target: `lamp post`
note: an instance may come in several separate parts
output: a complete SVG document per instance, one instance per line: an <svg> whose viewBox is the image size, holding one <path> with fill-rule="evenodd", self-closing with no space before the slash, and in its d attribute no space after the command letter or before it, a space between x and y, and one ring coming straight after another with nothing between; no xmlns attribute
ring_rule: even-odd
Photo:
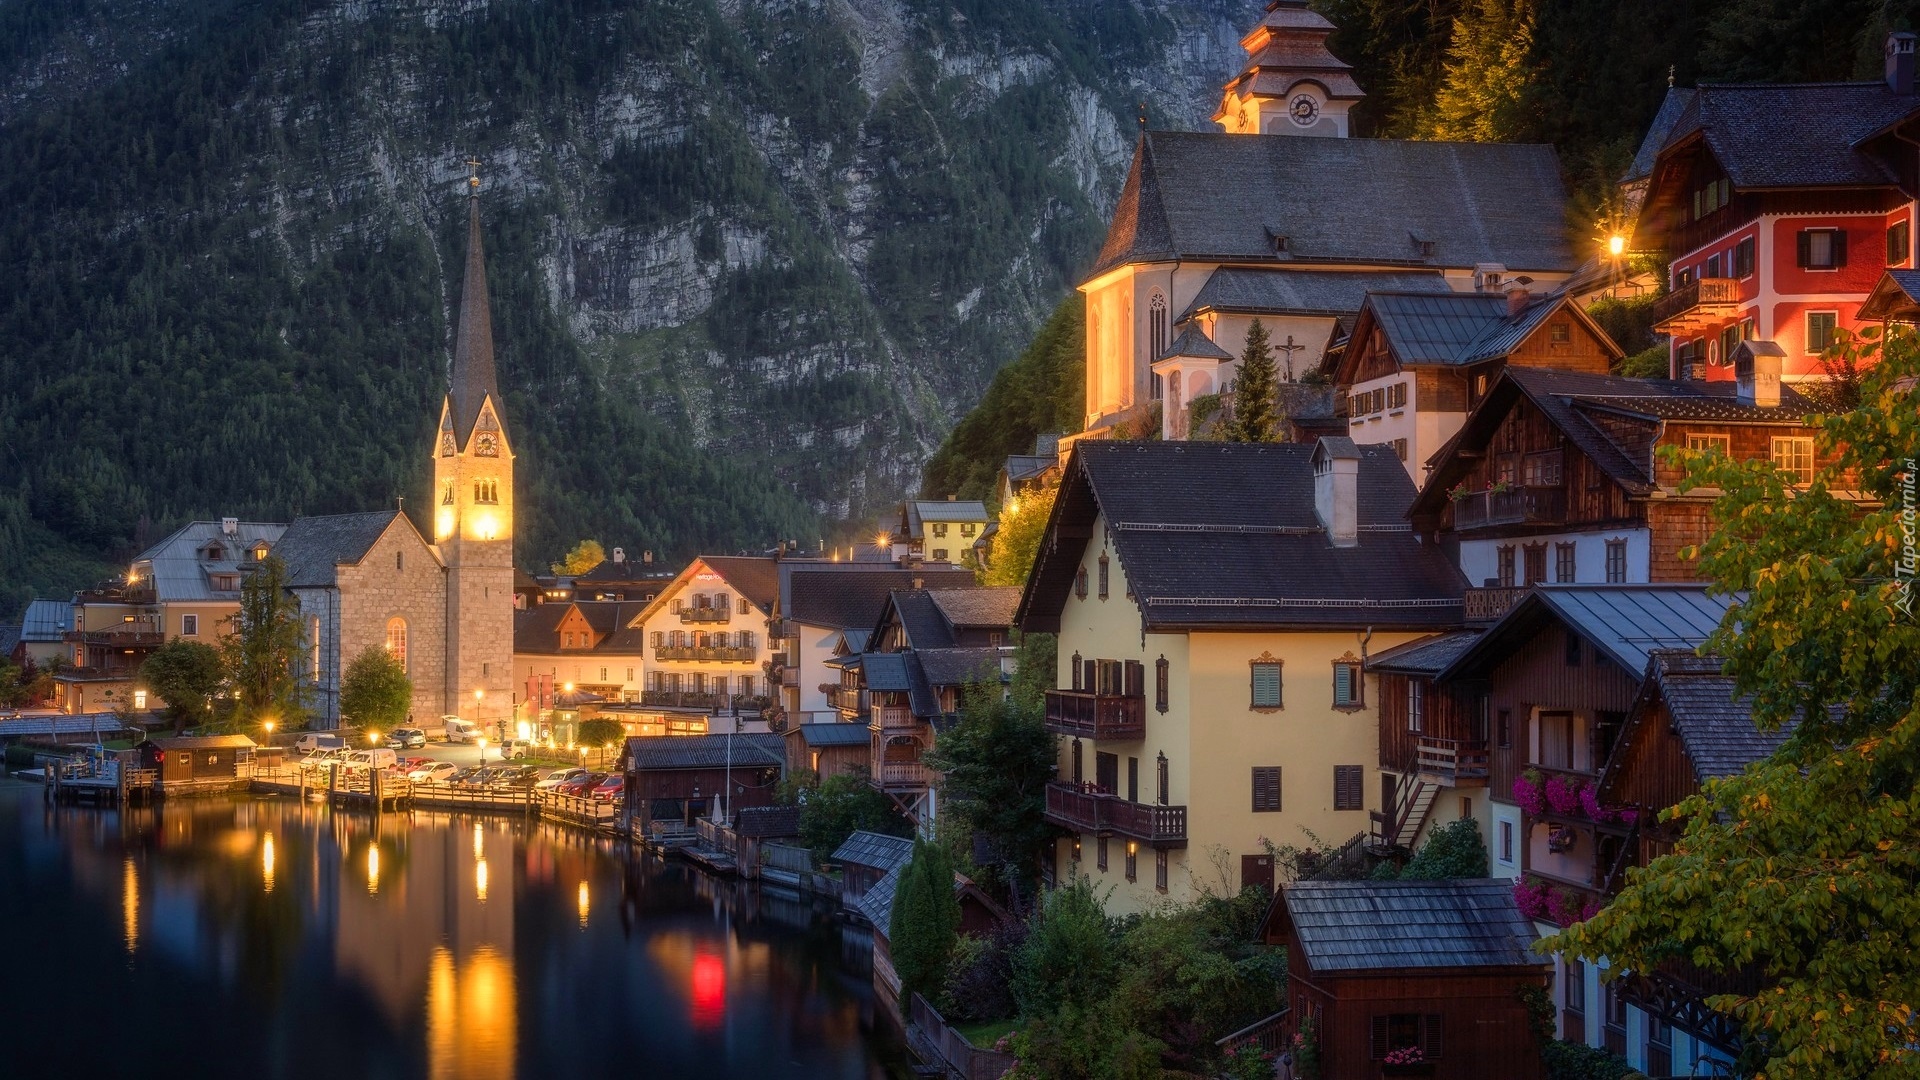
<svg viewBox="0 0 1920 1080"><path fill-rule="evenodd" d="M480 758L480 764L484 765L485 759L485 752L487 745L487 740L483 735L477 739L477 744L479 748Z"/></svg>

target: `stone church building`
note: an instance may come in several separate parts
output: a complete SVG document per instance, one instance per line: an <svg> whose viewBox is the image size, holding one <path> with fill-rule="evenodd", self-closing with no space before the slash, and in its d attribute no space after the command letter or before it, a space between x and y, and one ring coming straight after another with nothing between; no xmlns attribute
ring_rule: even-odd
<svg viewBox="0 0 1920 1080"><path fill-rule="evenodd" d="M489 725L513 719L513 456L503 422L495 372L476 179L470 181L468 250L450 382L435 442L431 538L423 537L410 519L398 510L297 518L271 549L287 566L287 585L298 601L306 629L314 727L340 727L339 688L343 668L370 646L384 647L400 660L412 682L414 721L436 726L439 715L454 714Z"/></svg>

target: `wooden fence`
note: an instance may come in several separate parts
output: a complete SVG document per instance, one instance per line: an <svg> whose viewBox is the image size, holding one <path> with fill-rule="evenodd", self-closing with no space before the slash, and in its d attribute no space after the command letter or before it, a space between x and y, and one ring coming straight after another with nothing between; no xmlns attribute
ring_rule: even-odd
<svg viewBox="0 0 1920 1080"><path fill-rule="evenodd" d="M1263 1052L1277 1054L1284 1052L1290 1045L1295 1030L1289 1008L1284 1008L1216 1041L1216 1045L1225 1053L1230 1055L1249 1045L1258 1046Z"/></svg>
<svg viewBox="0 0 1920 1080"><path fill-rule="evenodd" d="M1010 1054L975 1047L958 1031L951 1027L924 997L917 993L912 996L909 1011L909 1037L917 1036L918 1047L923 1053L937 1056L938 1061L928 1063L943 1065L950 1073L964 1080L996 1080L1013 1067L1016 1059Z"/></svg>

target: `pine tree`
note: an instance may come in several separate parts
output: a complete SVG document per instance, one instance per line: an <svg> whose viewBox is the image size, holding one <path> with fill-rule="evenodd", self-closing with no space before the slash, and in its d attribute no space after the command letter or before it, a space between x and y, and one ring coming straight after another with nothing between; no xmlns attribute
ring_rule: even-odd
<svg viewBox="0 0 1920 1080"><path fill-rule="evenodd" d="M1538 68L1532 57L1536 16L1535 0L1476 0L1455 19L1443 81L1432 108L1419 127L1422 138L1482 142L1521 141L1531 137L1534 127L1532 115Z"/></svg>
<svg viewBox="0 0 1920 1080"><path fill-rule="evenodd" d="M937 994L959 928L960 910L953 889L953 867L944 847L916 838L912 861L902 870L893 901L888 935L891 959L901 980L902 998L909 998L914 993Z"/></svg>
<svg viewBox="0 0 1920 1080"><path fill-rule="evenodd" d="M1225 440L1231 442L1264 443L1281 441L1277 403L1277 376L1268 333L1261 321L1255 318L1250 326L1235 382L1233 415L1225 430Z"/></svg>
<svg viewBox="0 0 1920 1080"><path fill-rule="evenodd" d="M297 603L285 587L285 566L278 557L270 555L257 570L245 577L239 609L233 617L233 631L221 640L221 654L229 682L234 689L236 714L233 719L242 723L271 719L278 720L286 731L305 721L305 688L298 674L305 641Z"/></svg>

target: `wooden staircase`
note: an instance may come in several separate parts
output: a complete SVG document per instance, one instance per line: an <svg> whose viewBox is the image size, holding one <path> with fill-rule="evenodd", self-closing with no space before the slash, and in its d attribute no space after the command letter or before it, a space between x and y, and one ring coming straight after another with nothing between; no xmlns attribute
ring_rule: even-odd
<svg viewBox="0 0 1920 1080"><path fill-rule="evenodd" d="M1371 814L1373 824L1371 845L1376 851L1411 850L1441 790L1441 785L1424 780L1417 772L1409 771L1400 775L1392 805L1383 811L1376 811Z"/></svg>

